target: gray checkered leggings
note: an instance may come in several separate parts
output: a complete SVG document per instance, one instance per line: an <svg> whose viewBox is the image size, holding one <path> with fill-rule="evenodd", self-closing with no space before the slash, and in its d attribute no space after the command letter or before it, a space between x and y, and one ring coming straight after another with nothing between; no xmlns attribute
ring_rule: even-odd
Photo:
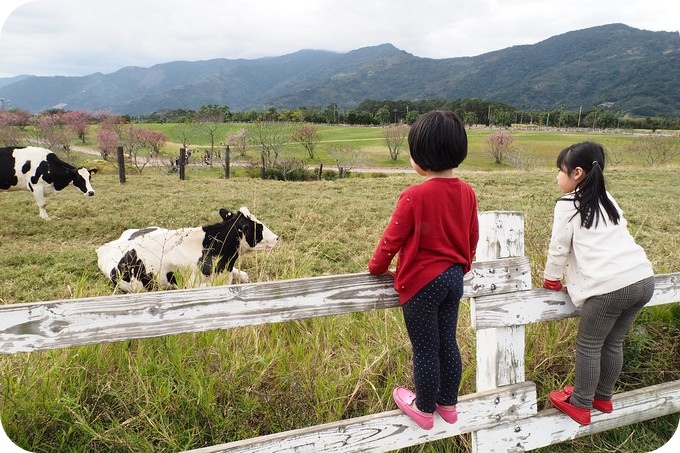
<svg viewBox="0 0 680 453"><path fill-rule="evenodd" d="M623 367L623 355L622 346L624 337L631 327L637 314L652 297L654 290L654 277L649 277L621 289L605 294L588 298L581 309L580 323L576 340L576 357L574 390L570 400L571 404L584 408L591 408L593 399L608 400L612 398L614 387Z"/></svg>

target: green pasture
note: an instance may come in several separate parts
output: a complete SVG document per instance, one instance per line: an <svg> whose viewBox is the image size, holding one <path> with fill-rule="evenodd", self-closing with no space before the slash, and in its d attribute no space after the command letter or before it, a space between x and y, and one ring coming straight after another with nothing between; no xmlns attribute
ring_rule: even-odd
<svg viewBox="0 0 680 453"><path fill-rule="evenodd" d="M192 449L394 409L391 392L395 385L411 385L410 346L399 308L333 317L4 356L0 355L0 414L5 431L20 447L33 452L166 452ZM170 228L217 223L219 207L235 210L244 205L280 236L280 243L272 252L244 254L237 264L255 282L363 272L403 187L422 181L416 174L355 173L346 179L331 181L287 182L235 177L224 179L221 168L189 166L184 181L164 167L147 168L141 174L130 171L123 185L114 171L97 173L92 182L98 194L88 199L71 187L49 198L47 208L53 221L41 221L34 199L29 192L0 193L0 212L6 213L0 225L0 303L9 304L112 294L113 288L97 268L95 249L127 229L154 225ZM546 162L527 171L493 171L480 147L489 131L472 129L470 160L457 173L477 190L480 211L515 210L525 213L525 254L531 258L533 284L539 286L550 234L554 201L559 194L552 162L558 149L591 136L515 131L517 140ZM656 273L680 272L680 186L675 165L649 169L632 163L607 169L608 187L624 210L631 231L646 250ZM617 391L626 391L680 378L680 303L645 309L625 342L626 362ZM527 326L527 379L537 382L540 410L549 406L548 391L573 382L573 349L577 319ZM651 451L663 445L673 434L680 418L677 414L542 449L546 452ZM465 365L461 395L475 391L475 334L470 327L467 301L463 301L458 335ZM320 130L327 140L380 141L380 128L344 128L340 126ZM470 450L469 435L404 450L411 452L462 452ZM600 142L629 140L627 136L597 136Z"/></svg>
<svg viewBox="0 0 680 453"><path fill-rule="evenodd" d="M334 158L329 151L331 146L355 148L364 158L362 165L366 167L410 168L408 156L408 145L405 141L397 161L391 160L384 138L384 127L347 126L339 125L315 125L321 137L316 158L311 161L306 151L301 145L294 142L287 143L282 150L282 157L289 159L295 158L305 160L311 165L323 164L325 168L332 168L335 164ZM621 134L603 133L599 131L583 131L573 132L553 130L548 131L532 129L510 129L514 139L513 146L529 159L532 167L553 167L556 155L562 149L571 144L587 140L597 141L608 147L614 148L620 151L638 135L631 133ZM144 124L143 127L164 132L169 139L163 151L170 156L177 156L181 145L180 137L187 136L190 149L199 151L198 155L210 147L209 137L197 127L173 124ZM485 128L472 128L467 130L469 142L469 157L460 167L466 169L502 169L513 168L510 164L499 166L494 163L488 151L487 138L500 130ZM229 134L249 127L248 123L225 123L220 125L216 133L217 145L224 142ZM259 150L253 146L249 146L246 157L241 157L232 152L234 159L257 162L259 158ZM627 156L622 165L636 165L641 162L638 158Z"/></svg>

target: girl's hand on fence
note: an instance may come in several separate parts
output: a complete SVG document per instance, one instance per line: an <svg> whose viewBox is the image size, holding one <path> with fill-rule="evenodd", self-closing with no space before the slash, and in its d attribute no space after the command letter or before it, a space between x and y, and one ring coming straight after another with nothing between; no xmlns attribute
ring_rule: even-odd
<svg viewBox="0 0 680 453"><path fill-rule="evenodd" d="M389 269L382 275L388 275L390 276L395 277L395 270Z"/></svg>
<svg viewBox="0 0 680 453"><path fill-rule="evenodd" d="M560 280L552 280L544 279L543 288L555 291L560 291L564 288Z"/></svg>

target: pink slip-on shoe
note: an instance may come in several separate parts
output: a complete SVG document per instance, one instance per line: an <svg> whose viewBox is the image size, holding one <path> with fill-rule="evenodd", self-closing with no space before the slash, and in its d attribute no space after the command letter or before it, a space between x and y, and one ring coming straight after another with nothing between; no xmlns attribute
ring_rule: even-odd
<svg viewBox="0 0 680 453"><path fill-rule="evenodd" d="M590 409L581 408L573 405L569 402L569 395L562 391L558 390L554 390L550 392L549 397L550 401L555 405L555 407L581 425L589 425L591 421L591 414Z"/></svg>
<svg viewBox="0 0 680 453"><path fill-rule="evenodd" d="M451 424L455 423L458 419L457 408L455 407L449 408L436 404L436 410L440 415L442 419Z"/></svg>
<svg viewBox="0 0 680 453"><path fill-rule="evenodd" d="M613 405L611 400L604 400L594 399L592 403L593 408L594 408L601 412L606 413L613 413ZM573 392L574 386L566 386L563 390L564 394L571 395Z"/></svg>
<svg viewBox="0 0 680 453"><path fill-rule="evenodd" d="M401 387L396 387L393 392L393 398L399 408L422 428L426 430L432 429L434 425L434 418L433 414L427 414L411 407L410 405L415 401L416 395L408 389Z"/></svg>

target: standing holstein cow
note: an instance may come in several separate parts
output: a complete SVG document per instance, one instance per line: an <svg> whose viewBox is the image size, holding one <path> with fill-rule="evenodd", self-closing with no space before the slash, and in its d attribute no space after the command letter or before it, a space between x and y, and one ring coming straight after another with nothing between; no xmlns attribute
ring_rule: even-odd
<svg viewBox="0 0 680 453"><path fill-rule="evenodd" d="M0 151L0 190L6 191L21 190L31 191L39 207L40 215L43 219L50 220L46 210L46 197L66 187L71 183L87 196L93 196L95 192L91 185L90 176L98 171L95 169L77 168L70 164L61 160L57 155L48 149L36 147L2 147Z"/></svg>
<svg viewBox="0 0 680 453"><path fill-rule="evenodd" d="M278 236L254 217L245 206L234 214L222 208L218 211L223 221L212 225L172 230L156 227L125 230L120 238L105 244L96 250L100 271L124 292L135 292L158 288L165 289L177 288L179 271L181 276L188 276L188 286L206 286L209 275L221 273L227 269L229 273L227 284L231 284L235 275L243 282L248 282L248 274L233 267L239 253L258 250L269 250L277 244Z"/></svg>

